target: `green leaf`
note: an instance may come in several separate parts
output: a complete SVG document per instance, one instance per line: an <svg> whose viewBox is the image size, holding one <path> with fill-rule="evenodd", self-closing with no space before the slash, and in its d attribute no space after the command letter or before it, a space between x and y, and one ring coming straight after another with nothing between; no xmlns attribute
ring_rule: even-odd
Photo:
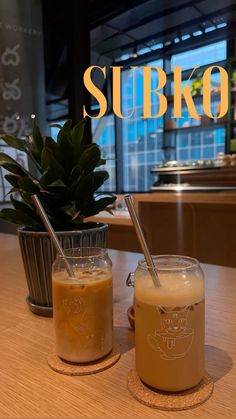
<svg viewBox="0 0 236 419"><path fill-rule="evenodd" d="M101 159L101 155L100 148L96 145L98 144L91 144L86 146L77 164L72 171L71 176L71 180L72 182L76 180L81 174L85 175L93 171L98 165Z"/></svg>
<svg viewBox="0 0 236 419"><path fill-rule="evenodd" d="M71 131L72 121L71 119L70 119L66 121L62 127L62 130L65 131L69 132Z"/></svg>
<svg viewBox="0 0 236 419"><path fill-rule="evenodd" d="M0 166L1 166L7 170L12 173L20 176L24 176L27 175L27 171L16 162L17 161L13 159L9 156L4 153L0 152Z"/></svg>
<svg viewBox="0 0 236 419"><path fill-rule="evenodd" d="M34 219L33 219L23 212L22 211L10 208L4 208L0 213L0 218L6 221L10 222L14 224L21 225L25 225L31 227L38 228L38 223L36 223Z"/></svg>
<svg viewBox="0 0 236 419"><path fill-rule="evenodd" d="M39 182L42 188L46 190L47 189L51 187L49 186L57 182L61 182L60 181L65 185L63 181L59 178L57 176L57 172L55 172L54 167L49 167L43 174Z"/></svg>
<svg viewBox="0 0 236 419"><path fill-rule="evenodd" d="M15 209L22 212L28 216L32 219L39 224L40 224L40 220L33 205L31 206L27 204L22 201L19 201L13 198L13 196L10 197L10 198L13 205Z"/></svg>
<svg viewBox="0 0 236 419"><path fill-rule="evenodd" d="M71 191L70 190L61 179L59 179L47 185L47 190L50 192L55 194L56 195L59 202L63 202L63 204L69 200L71 195Z"/></svg>
<svg viewBox="0 0 236 419"><path fill-rule="evenodd" d="M101 158L98 162L97 164L97 168L98 167L102 165L105 165L106 163L106 159Z"/></svg>
<svg viewBox="0 0 236 419"><path fill-rule="evenodd" d="M28 177L22 177L18 182L18 187L24 192L31 194L35 194L39 193L40 190L38 184L37 184L34 182Z"/></svg>
<svg viewBox="0 0 236 419"><path fill-rule="evenodd" d="M74 152L72 144L71 135L71 122L69 119L64 125L61 129L58 134L58 147L60 151L60 155L61 157L60 161L63 166L65 170L68 174L71 172L73 166L74 158Z"/></svg>
<svg viewBox="0 0 236 419"><path fill-rule="evenodd" d="M105 207L107 208L103 209L111 215L114 215L113 211L111 210L113 209L111 209L107 207Z"/></svg>
<svg viewBox="0 0 236 419"><path fill-rule="evenodd" d="M84 119L80 121L72 128L71 133L72 142L76 147L80 146L83 140L85 124L86 124L86 119Z"/></svg>
<svg viewBox="0 0 236 419"><path fill-rule="evenodd" d="M81 153L83 149L84 141L84 130L86 122L86 119L83 119L76 124L71 131L71 139L73 148L74 160L75 164L77 162Z"/></svg>
<svg viewBox="0 0 236 419"><path fill-rule="evenodd" d="M85 201L86 197L91 197L103 184L109 177L109 175L107 171L95 171L97 172L90 173L82 178L78 183L74 194L77 203L76 207L78 208L78 202L82 202Z"/></svg>
<svg viewBox="0 0 236 419"><path fill-rule="evenodd" d="M59 131L57 137L57 141L59 145L62 140L65 141L70 141L71 139L71 128L72 122L73 121L69 120L67 121L66 121L64 125L63 125Z"/></svg>
<svg viewBox="0 0 236 419"><path fill-rule="evenodd" d="M40 167L38 163L38 157L37 153L35 154L32 149L31 151L32 145L29 141L22 140L10 135L2 135L1 137L5 142L6 144L15 149L17 149L21 151L26 153L30 158L32 161L36 166L39 171L40 171Z"/></svg>
<svg viewBox="0 0 236 419"><path fill-rule="evenodd" d="M45 139L44 148L46 148L50 149L53 155L57 157L58 153L58 146L56 142L49 136L46 136Z"/></svg>
<svg viewBox="0 0 236 419"><path fill-rule="evenodd" d="M101 211L105 210L107 206L112 204L116 199L116 197L115 196L111 196L109 197L105 197L101 198L98 200L91 202L88 208L86 208L86 212L85 216L88 217L96 214L100 212Z"/></svg>
<svg viewBox="0 0 236 419"><path fill-rule="evenodd" d="M18 189L18 182L20 178L18 175L11 174L7 174L6 173L5 178L14 188Z"/></svg>
<svg viewBox="0 0 236 419"><path fill-rule="evenodd" d="M65 172L63 167L57 160L55 154L56 145L55 141L53 146L51 141L54 141L48 137L45 140L45 142L41 157L41 164L43 172L45 172L50 169L50 183L55 180L61 178L65 178Z"/></svg>
<svg viewBox="0 0 236 419"><path fill-rule="evenodd" d="M66 188L66 186L64 182L60 179L58 179L47 185L48 188Z"/></svg>
<svg viewBox="0 0 236 419"><path fill-rule="evenodd" d="M48 184L52 183L54 181L55 177L55 175L54 170L49 167L44 172L39 182L41 187L44 189L46 189Z"/></svg>
<svg viewBox="0 0 236 419"><path fill-rule="evenodd" d="M10 189L10 190L6 195L6 196L10 195L14 193L19 193L19 189L14 187Z"/></svg>
<svg viewBox="0 0 236 419"><path fill-rule="evenodd" d="M33 140L32 149L38 156L40 158L43 148L44 144L44 141L39 128L34 118L33 121L33 125L32 138Z"/></svg>
<svg viewBox="0 0 236 419"><path fill-rule="evenodd" d="M26 152L25 140L22 140L15 137L11 135L7 135L3 134L4 135L0 135L0 138L4 140L5 143L9 146L24 152Z"/></svg>

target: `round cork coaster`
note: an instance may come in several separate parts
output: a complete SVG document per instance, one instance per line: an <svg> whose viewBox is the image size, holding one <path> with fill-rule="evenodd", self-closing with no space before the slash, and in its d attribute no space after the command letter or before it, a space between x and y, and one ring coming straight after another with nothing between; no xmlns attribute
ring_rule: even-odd
<svg viewBox="0 0 236 419"><path fill-rule="evenodd" d="M214 384L210 376L206 372L202 381L198 385L191 389L179 392L172 393L168 392L164 392L153 390L146 386L139 378L135 369L131 369L128 375L128 388L133 397L142 403L150 407L168 411L186 410L197 406L203 403L210 398L213 392Z"/></svg>
<svg viewBox="0 0 236 419"><path fill-rule="evenodd" d="M47 360L49 366L55 371L62 374L66 375L75 376L79 376L93 374L100 372L114 365L119 359L121 355L119 345L114 345L112 351L105 357L99 360L88 363L77 363L67 362L63 360L54 352L49 354Z"/></svg>

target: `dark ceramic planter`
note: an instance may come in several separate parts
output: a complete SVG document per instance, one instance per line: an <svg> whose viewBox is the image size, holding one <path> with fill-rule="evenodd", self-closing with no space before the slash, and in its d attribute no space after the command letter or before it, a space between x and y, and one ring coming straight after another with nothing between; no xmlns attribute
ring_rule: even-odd
<svg viewBox="0 0 236 419"><path fill-rule="evenodd" d="M18 235L28 288L29 294L26 300L29 307L32 312L41 316L52 317L53 313L52 302L52 265L56 256L56 252L52 244L47 232L36 232L27 230L23 227L18 229ZM75 231L56 232L63 249L83 247L106 247L106 243L108 226L102 223L84 223L84 229Z"/></svg>

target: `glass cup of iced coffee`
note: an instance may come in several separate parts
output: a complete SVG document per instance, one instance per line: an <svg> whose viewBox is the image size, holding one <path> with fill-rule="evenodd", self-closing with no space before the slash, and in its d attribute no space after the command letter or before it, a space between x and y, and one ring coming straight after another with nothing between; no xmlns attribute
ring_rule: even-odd
<svg viewBox="0 0 236 419"><path fill-rule="evenodd" d="M185 390L195 386L203 379L205 368L204 359L204 275L197 260L189 257L172 255L154 256L154 261L162 287L155 287L145 261L140 261L135 272L134 294L135 310L135 335L136 357L136 367L139 377L146 385L158 390L172 392Z"/></svg>
<svg viewBox="0 0 236 419"><path fill-rule="evenodd" d="M66 361L78 363L86 363L95 361L109 354L112 349L113 339L113 295L112 278L111 261L108 256L106 249L98 248L78 248L65 250L66 258L73 271L73 276L69 277L62 257L58 255L53 266L52 284L53 294L53 318L56 342L56 352L59 357Z"/></svg>

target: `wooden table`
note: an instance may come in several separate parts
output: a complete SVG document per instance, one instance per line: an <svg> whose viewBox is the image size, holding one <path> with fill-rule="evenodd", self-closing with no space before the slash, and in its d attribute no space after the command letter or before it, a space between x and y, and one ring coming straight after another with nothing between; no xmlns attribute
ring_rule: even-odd
<svg viewBox="0 0 236 419"><path fill-rule="evenodd" d="M0 330L1 334L0 355L0 417L23 418L28 417L79 418L84 417L175 418L219 418L236 417L236 372L233 364L236 360L236 269L203 264L206 277L206 359L208 372L213 376L215 383L214 395L204 404L192 410L180 412L167 412L151 409L137 402L129 393L126 382L128 373L134 362L134 335L129 327L126 312L132 301L132 290L124 286L128 272L134 269L140 256L134 253L110 251L114 270L114 293L115 335L121 345L122 356L119 362L110 369L93 376L75 377L63 376L51 370L47 364L47 355L53 346L53 330L52 319L35 316L28 309L25 302L27 289L16 236L0 235L0 279L1 283L0 302Z"/></svg>

